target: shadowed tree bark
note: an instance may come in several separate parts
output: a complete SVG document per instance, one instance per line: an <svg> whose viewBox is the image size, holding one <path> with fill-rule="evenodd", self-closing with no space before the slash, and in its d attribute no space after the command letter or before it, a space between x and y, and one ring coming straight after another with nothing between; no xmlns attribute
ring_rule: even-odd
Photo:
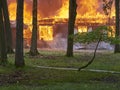
<svg viewBox="0 0 120 90"><path fill-rule="evenodd" d="M67 49L67 55L66 53L67 57L72 57L73 55L73 40L74 30L74 26L77 13L76 11L77 7L76 0L69 0L69 15L68 28L68 36Z"/></svg>
<svg viewBox="0 0 120 90"><path fill-rule="evenodd" d="M33 12L32 23L33 27L32 30L32 34L31 43L30 52L29 52L31 56L35 56L39 54L38 50L37 49L37 0L33 0L33 9L32 14Z"/></svg>
<svg viewBox="0 0 120 90"><path fill-rule="evenodd" d="M26 64L24 62L23 51L23 11L24 7L23 9L24 5L24 0L17 0L17 15L16 20L17 24L16 29L16 45L15 58L15 66L18 67L22 67Z"/></svg>
<svg viewBox="0 0 120 90"><path fill-rule="evenodd" d="M14 53L12 46L12 34L10 24L9 16L8 9L7 0L1 0L2 4L2 7L4 15L5 28L6 32L6 41L7 49L7 53Z"/></svg>
<svg viewBox="0 0 120 90"><path fill-rule="evenodd" d="M116 28L115 32L116 30L115 35L116 37L120 37L120 23L119 18L120 20L119 16L120 18L120 13L119 15L120 11L120 1L119 0L115 0L115 4L116 14ZM114 53L120 53L120 44L116 44L115 47Z"/></svg>
<svg viewBox="0 0 120 90"><path fill-rule="evenodd" d="M0 63L1 65L5 65L7 62L7 56L6 47L5 34L4 24L3 19L4 19L3 15L2 4L0 0Z"/></svg>

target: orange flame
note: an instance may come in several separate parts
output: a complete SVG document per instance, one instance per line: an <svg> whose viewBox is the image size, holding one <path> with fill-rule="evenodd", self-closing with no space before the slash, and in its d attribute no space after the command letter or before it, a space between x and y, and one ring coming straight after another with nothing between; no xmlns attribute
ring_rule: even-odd
<svg viewBox="0 0 120 90"><path fill-rule="evenodd" d="M8 8L9 10L9 14L10 20L14 20L15 22L16 18L16 12L17 6L16 2L12 2L14 3L10 3ZM32 20L32 16L30 11L32 10L28 10L27 5L25 2L24 7L24 23L29 24L31 24Z"/></svg>
<svg viewBox="0 0 120 90"><path fill-rule="evenodd" d="M104 12L103 14L102 6L102 2L101 4L100 0L77 0L78 7L77 8L77 17L76 22L80 22L79 19L83 19L83 23L87 22L94 23L106 23L108 19L107 20L108 16L105 16ZM66 18L67 20L69 16L69 0L61 0L62 4L62 7L58 10L56 11L54 15L49 17L49 18L46 17L46 19L48 19L53 18L54 20L55 21L51 24L53 24L61 19L61 21L65 22ZM53 28L48 26L43 26L42 28L42 26L38 28L41 35L39 38L41 39L42 38L45 40L53 40ZM28 25L32 24L32 9L27 2L25 2L24 7L24 23ZM10 20L16 20L16 2L13 2L9 4L9 10L10 16ZM82 28L82 26L80 27L79 25L78 30L78 31L82 32L87 31L87 28L83 26ZM111 10L111 18L115 16L115 10L113 7ZM38 18L39 20L43 19L40 17L42 16L41 13L38 13Z"/></svg>
<svg viewBox="0 0 120 90"><path fill-rule="evenodd" d="M51 40L53 40L53 27L51 26L39 26L39 37L40 41L41 39L46 41Z"/></svg>

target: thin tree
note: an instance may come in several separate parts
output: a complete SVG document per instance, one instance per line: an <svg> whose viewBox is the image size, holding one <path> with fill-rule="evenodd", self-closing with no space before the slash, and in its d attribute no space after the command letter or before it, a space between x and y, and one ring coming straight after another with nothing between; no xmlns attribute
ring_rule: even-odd
<svg viewBox="0 0 120 90"><path fill-rule="evenodd" d="M68 35L67 48L67 54L65 54L69 57L72 57L73 55L73 40L74 30L74 26L76 18L77 12L76 11L77 7L76 0L69 0L69 15L68 28Z"/></svg>
<svg viewBox="0 0 120 90"><path fill-rule="evenodd" d="M33 13L32 18L32 26L33 24L32 33L31 42L30 53L29 51L30 55L35 56L39 54L38 50L37 49L37 0L33 0L33 6L32 15Z"/></svg>
<svg viewBox="0 0 120 90"><path fill-rule="evenodd" d="M115 0L115 5L116 17L116 31L115 29L116 33L115 31L115 37L120 37L120 20L119 22L120 17L119 19L120 15L119 13L120 11L120 1L119 0ZM116 44L115 46L114 53L120 53L120 44Z"/></svg>
<svg viewBox="0 0 120 90"><path fill-rule="evenodd" d="M2 6L3 10L4 16L5 27L6 33L6 41L7 43L6 42L7 46L7 53L14 53L12 46L12 34L10 24L9 14L8 9L7 0L1 0L3 8Z"/></svg>
<svg viewBox="0 0 120 90"><path fill-rule="evenodd" d="M2 3L0 1L0 63L1 65L5 65L7 62L7 57L6 46L5 35L4 22L3 21L4 17L3 16Z"/></svg>
<svg viewBox="0 0 120 90"><path fill-rule="evenodd" d="M17 0L17 15L16 20L17 24L16 29L16 45L15 58L15 66L18 67L22 67L26 64L24 63L23 50L23 14L24 4L24 0Z"/></svg>

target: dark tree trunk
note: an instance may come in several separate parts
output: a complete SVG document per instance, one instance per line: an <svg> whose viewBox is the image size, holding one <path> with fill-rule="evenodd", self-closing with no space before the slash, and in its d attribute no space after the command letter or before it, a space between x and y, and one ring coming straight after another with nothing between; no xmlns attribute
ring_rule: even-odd
<svg viewBox="0 0 120 90"><path fill-rule="evenodd" d="M32 32L31 44L30 51L30 55L35 56L39 54L38 50L37 49L37 0L33 0L33 9L32 14L33 12L32 25L33 25Z"/></svg>
<svg viewBox="0 0 120 90"><path fill-rule="evenodd" d="M24 5L24 0L17 0L17 15L16 19L17 23L16 30L16 46L15 59L15 66L18 67L22 67L26 64L24 62L23 51L23 11L24 7L23 9Z"/></svg>
<svg viewBox="0 0 120 90"><path fill-rule="evenodd" d="M5 34L4 24L3 19L4 19L3 15L2 4L0 0L0 64L3 65L7 63L7 56L6 47Z"/></svg>
<svg viewBox="0 0 120 90"><path fill-rule="evenodd" d="M77 7L76 0L69 0L69 15L68 28L68 36L67 49L67 55L68 57L72 57L73 55L73 40L74 30L74 26L77 13L76 11Z"/></svg>
<svg viewBox="0 0 120 90"><path fill-rule="evenodd" d="M115 0L115 4L116 14L116 31L115 36L118 37L120 36L120 23L119 18L120 20L119 16L120 18L120 12L119 14L120 10L120 1L119 0ZM116 44L115 47L114 53L120 53L120 44Z"/></svg>
<svg viewBox="0 0 120 90"><path fill-rule="evenodd" d="M7 44L6 42L7 46L7 53L13 53L12 42L12 34L10 24L9 16L8 9L7 0L1 0L3 6L2 9L3 7L4 18L5 26L6 34L6 38Z"/></svg>

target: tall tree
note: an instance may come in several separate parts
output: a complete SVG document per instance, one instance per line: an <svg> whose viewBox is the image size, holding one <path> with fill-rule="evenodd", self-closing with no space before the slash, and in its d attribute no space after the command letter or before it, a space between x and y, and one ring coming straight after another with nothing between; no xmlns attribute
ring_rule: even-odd
<svg viewBox="0 0 120 90"><path fill-rule="evenodd" d="M0 64L5 65L3 64L7 63L7 56L6 47L5 34L4 24L3 19L4 19L3 15L2 4L0 0Z"/></svg>
<svg viewBox="0 0 120 90"><path fill-rule="evenodd" d="M120 20L119 22L120 16L120 1L119 0L115 0L115 4L116 18L116 28L115 32L116 30L115 35L116 37L120 37ZM114 53L120 53L120 44L116 44L115 47Z"/></svg>
<svg viewBox="0 0 120 90"><path fill-rule="evenodd" d="M76 18L77 12L76 11L77 7L76 0L69 0L69 15L68 28L68 36L67 49L67 54L65 54L69 57L72 57L73 55L73 40L74 30L74 26Z"/></svg>
<svg viewBox="0 0 120 90"><path fill-rule="evenodd" d="M32 15L33 13L32 18L32 26L33 24L32 33L31 44L30 51L30 55L34 56L39 54L39 53L37 49L37 0L33 0L33 6Z"/></svg>
<svg viewBox="0 0 120 90"><path fill-rule="evenodd" d="M16 20L17 24L16 29L16 45L15 58L15 63L16 67L21 67L25 65L24 61L23 52L23 14L24 4L24 0L17 0L17 15Z"/></svg>
<svg viewBox="0 0 120 90"><path fill-rule="evenodd" d="M14 52L12 46L12 34L10 24L10 22L8 10L7 0L1 0L3 8L2 6L3 10L4 16L5 27L6 33L6 38L7 44L6 42L7 46L7 53L13 53Z"/></svg>

